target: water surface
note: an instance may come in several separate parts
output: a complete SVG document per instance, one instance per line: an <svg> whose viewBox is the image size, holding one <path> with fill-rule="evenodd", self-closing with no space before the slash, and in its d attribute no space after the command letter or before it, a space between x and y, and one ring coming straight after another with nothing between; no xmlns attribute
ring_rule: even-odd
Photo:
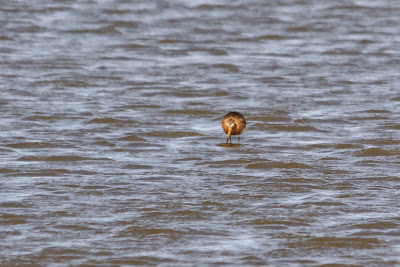
<svg viewBox="0 0 400 267"><path fill-rule="evenodd" d="M400 49L400 3L396 1L339 1L327 2L286 0L282 1L75 1L47 0L38 5L27 1L7 1L0 6L0 91L0 237L0 263L5 266L38 265L128 266L132 265L189 266L219 265L320 266L327 264L347 264L357 266L400 266L400 210L399 197L400 135L400 81L399 77ZM242 111L248 123L239 145L227 145L219 120L229 111Z"/></svg>

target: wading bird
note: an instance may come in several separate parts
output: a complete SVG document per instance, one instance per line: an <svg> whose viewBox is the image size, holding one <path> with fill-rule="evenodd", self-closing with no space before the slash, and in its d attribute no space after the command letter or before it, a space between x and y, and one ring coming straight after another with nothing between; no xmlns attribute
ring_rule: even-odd
<svg viewBox="0 0 400 267"><path fill-rule="evenodd" d="M246 122L244 117L241 113L237 112L229 112L223 117L222 122L222 127L225 133L227 133L227 138L226 142L227 144L229 140L231 144L232 143L231 139L231 135L239 135L238 138L238 143L240 143L240 135L244 130L246 126Z"/></svg>

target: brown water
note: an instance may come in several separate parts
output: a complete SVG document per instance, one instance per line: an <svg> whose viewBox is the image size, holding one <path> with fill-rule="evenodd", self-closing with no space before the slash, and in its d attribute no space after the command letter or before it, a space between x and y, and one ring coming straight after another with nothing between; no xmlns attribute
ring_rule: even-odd
<svg viewBox="0 0 400 267"><path fill-rule="evenodd" d="M0 141L0 266L41 265L125 266L130 265L191 266L239 265L298 266L320 266L326 264L348 264L354 266L400 266L400 75L400 1L322 1L300 0L263 1L76 1L43 1L1 1L0 10ZM227 145L219 120L229 111L241 111L249 122L239 145Z"/></svg>

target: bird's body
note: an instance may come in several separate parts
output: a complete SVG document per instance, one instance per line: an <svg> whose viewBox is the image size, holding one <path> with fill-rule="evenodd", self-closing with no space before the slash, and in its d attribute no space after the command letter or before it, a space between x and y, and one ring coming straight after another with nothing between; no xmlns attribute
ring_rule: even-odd
<svg viewBox="0 0 400 267"><path fill-rule="evenodd" d="M227 140L226 142L230 141L230 143L232 143L231 139L231 135L239 135L238 140L239 142L240 140L240 135L244 130L246 126L246 122L244 117L241 113L237 112L230 112L224 116L222 120L222 127L224 131L227 135Z"/></svg>

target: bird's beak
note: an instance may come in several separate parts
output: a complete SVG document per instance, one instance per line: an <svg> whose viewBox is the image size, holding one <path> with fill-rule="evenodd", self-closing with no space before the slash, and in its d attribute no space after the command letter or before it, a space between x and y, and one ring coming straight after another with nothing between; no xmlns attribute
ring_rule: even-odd
<svg viewBox="0 0 400 267"><path fill-rule="evenodd" d="M231 134L232 128L233 127L228 127L227 139L229 139Z"/></svg>

